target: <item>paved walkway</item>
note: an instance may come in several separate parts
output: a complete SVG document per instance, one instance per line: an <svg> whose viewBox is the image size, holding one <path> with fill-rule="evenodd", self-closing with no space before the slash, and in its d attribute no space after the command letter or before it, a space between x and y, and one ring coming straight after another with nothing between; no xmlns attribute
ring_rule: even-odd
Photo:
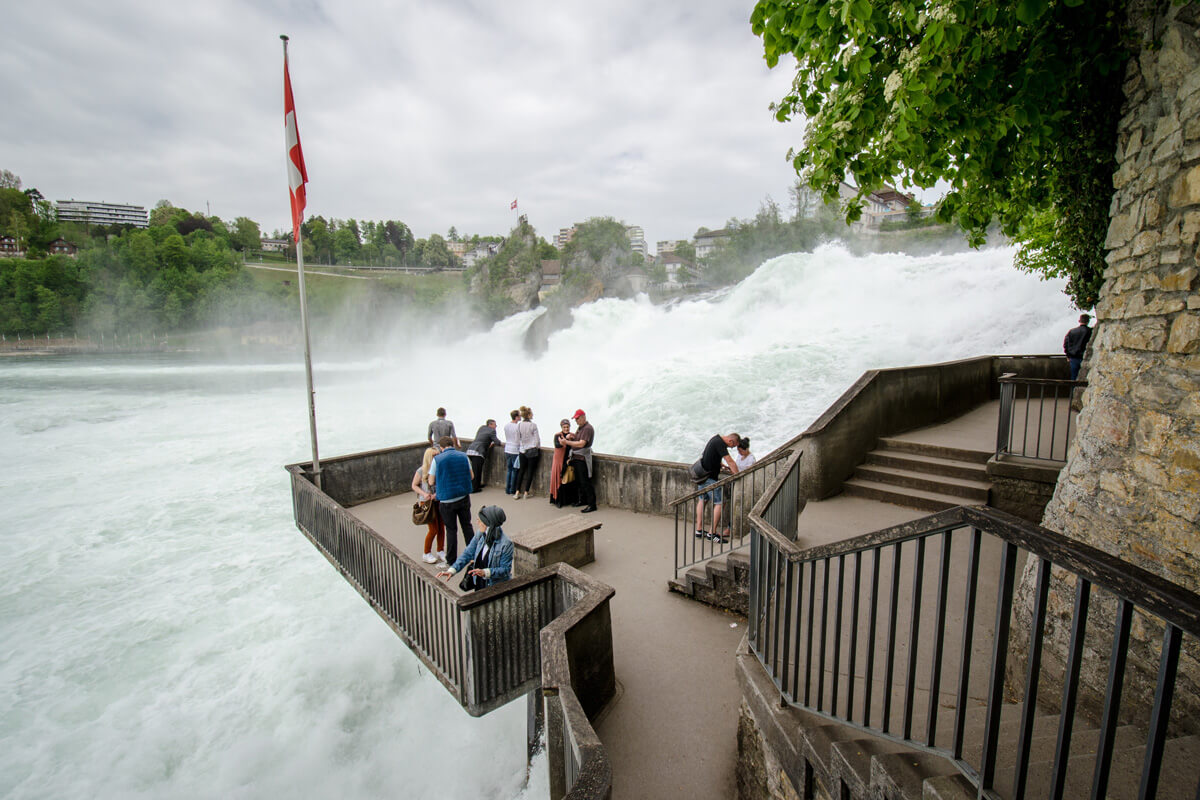
<svg viewBox="0 0 1200 800"><path fill-rule="evenodd" d="M668 592L667 582L673 573L673 519L602 507L593 517L604 524L595 536L596 562L583 568L586 573L616 588L611 604L618 695L596 725L614 767L614 798L681 798L700 800L735 797L737 711L741 698L734 672L734 651L745 633L745 620ZM835 541L921 517L923 512L859 498L839 496L817 503L809 503L801 517L801 540L812 545ZM411 524L412 495L407 493L354 507L350 511L414 558L420 558L425 529ZM989 450L988 436L994 444L996 408L984 408L945 425L903 435L935 444L948 437L962 447ZM548 504L545 495L518 501L492 486L472 498L473 511L486 504L502 505L508 517L506 530L519 530L567 513Z"/></svg>

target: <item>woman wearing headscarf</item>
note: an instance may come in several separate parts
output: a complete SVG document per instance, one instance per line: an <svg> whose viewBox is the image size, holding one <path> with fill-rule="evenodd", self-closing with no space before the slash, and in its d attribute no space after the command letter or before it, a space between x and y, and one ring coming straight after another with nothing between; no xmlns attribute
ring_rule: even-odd
<svg viewBox="0 0 1200 800"><path fill-rule="evenodd" d="M565 493L562 487L561 479L566 463L566 455L567 447L564 442L573 436L570 432L570 421L564 418L560 422L560 431L554 434L554 451L550 479L550 502L561 509L564 500L559 496Z"/></svg>
<svg viewBox="0 0 1200 800"><path fill-rule="evenodd" d="M480 535L474 536L455 562L445 570L437 573L437 577L447 580L470 564L463 588L470 590L478 590L509 579L512 573L513 544L503 532L501 525L506 519L505 512L499 506L489 505L481 508L478 514L477 527Z"/></svg>
<svg viewBox="0 0 1200 800"><path fill-rule="evenodd" d="M520 411L521 421L518 425L519 451L520 464L519 469L516 499L528 498L541 453L540 434L537 425L533 421L533 412L529 407L521 406Z"/></svg>

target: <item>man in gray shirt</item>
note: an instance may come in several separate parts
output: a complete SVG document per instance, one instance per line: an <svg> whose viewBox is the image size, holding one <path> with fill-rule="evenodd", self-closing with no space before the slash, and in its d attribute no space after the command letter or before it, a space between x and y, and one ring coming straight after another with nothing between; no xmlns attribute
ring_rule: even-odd
<svg viewBox="0 0 1200 800"><path fill-rule="evenodd" d="M446 411L444 407L439 407L436 412L437 418L429 424L427 434L428 440L432 443L437 443L442 436L450 436L453 440L454 447L460 450L460 443L456 434L453 422L446 419Z"/></svg>

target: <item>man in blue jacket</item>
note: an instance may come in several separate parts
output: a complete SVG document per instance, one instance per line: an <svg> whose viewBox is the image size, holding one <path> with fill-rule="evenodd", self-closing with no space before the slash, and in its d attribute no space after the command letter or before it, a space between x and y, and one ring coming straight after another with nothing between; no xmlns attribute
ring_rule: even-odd
<svg viewBox="0 0 1200 800"><path fill-rule="evenodd" d="M465 545L472 540L470 495L472 491L472 469L467 455L453 448L454 440L449 436L442 436L436 444L443 449L433 460L430 472L435 481L436 492L441 516L446 528L446 539L445 556L448 563L453 564L458 556L458 527L461 522Z"/></svg>

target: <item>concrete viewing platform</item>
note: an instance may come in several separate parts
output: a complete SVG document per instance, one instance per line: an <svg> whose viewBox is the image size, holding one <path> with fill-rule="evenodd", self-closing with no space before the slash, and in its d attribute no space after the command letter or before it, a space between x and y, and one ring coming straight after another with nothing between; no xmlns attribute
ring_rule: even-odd
<svg viewBox="0 0 1200 800"><path fill-rule="evenodd" d="M741 696L734 670L734 652L747 630L742 617L695 602L666 589L673 570L674 519L602 507L588 517L603 525L594 535L595 561L581 568L587 574L615 588L611 603L614 662L619 687L617 696L595 726L613 764L615 798L689 797L698 800L735 797L738 708ZM850 537L921 517L922 511L840 495L820 503L810 503L802 516L802 536L814 545ZM406 493L352 507L349 511L416 560L421 556L426 527L411 524L412 493ZM505 532L516 532L552 521L575 511L552 507L543 493L518 501L492 486L472 496L472 517L484 505L500 505L506 512ZM434 574L434 565L423 565ZM457 591L457 579L449 583Z"/></svg>
<svg viewBox="0 0 1200 800"><path fill-rule="evenodd" d="M587 518L602 526L594 532L594 560L580 569L616 589L611 604L614 662L619 693L595 725L613 766L615 798L687 797L698 800L735 797L738 708L742 698L734 669L734 653L747 630L742 617L698 603L666 588L673 571L674 519L670 518L602 506ZM819 502L809 502L800 518L799 537L806 546L826 544L917 519L924 511L842 494ZM414 559L420 559L426 527L411 524L413 493L405 493L351 507L349 511ZM992 401L948 422L900 435L908 441L986 452L994 448L998 402ZM494 486L471 497L472 518L483 505L500 505L508 516L504 528L510 536L572 515L576 509L553 507L544 491L518 501ZM435 565L422 564L432 575ZM456 578L448 584L457 592Z"/></svg>

